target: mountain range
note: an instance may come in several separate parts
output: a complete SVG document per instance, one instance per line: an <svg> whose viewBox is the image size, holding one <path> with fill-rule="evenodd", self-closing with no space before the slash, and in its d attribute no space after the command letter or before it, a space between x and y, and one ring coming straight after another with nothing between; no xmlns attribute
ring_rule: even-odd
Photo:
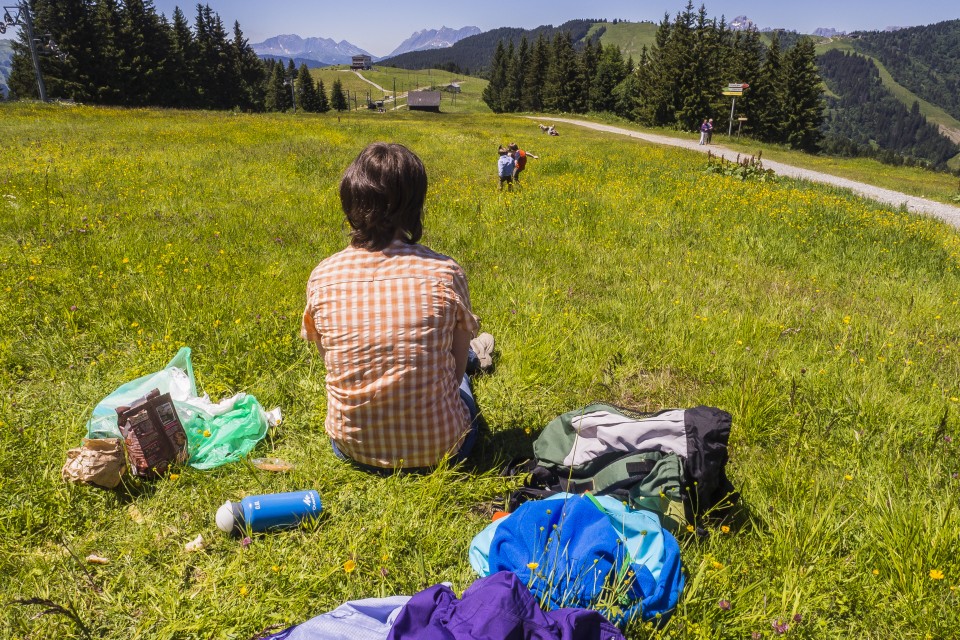
<svg viewBox="0 0 960 640"><path fill-rule="evenodd" d="M314 37L304 38L294 33L276 36L258 43L252 43L251 47L262 58L285 59L293 59L296 65L303 63L310 67L345 64L350 64L354 55L368 55L375 61L382 59L345 40L338 42L330 38ZM481 33L480 29L474 26L453 29L444 26L439 29L425 29L414 33L400 44L388 57L394 56L414 51L438 49L449 47L463 39Z"/></svg>
<svg viewBox="0 0 960 640"><path fill-rule="evenodd" d="M413 51L444 48L450 47L467 37L479 34L481 30L474 26L469 26L458 29L452 29L444 26L439 29L426 29L415 32L386 57L391 57Z"/></svg>
<svg viewBox="0 0 960 640"><path fill-rule="evenodd" d="M295 34L285 34L276 36L259 43L252 43L251 47L260 56L266 58L293 58L300 62L315 61L318 65L307 65L312 66L350 64L353 55L371 55L370 53L344 40L337 42L330 38L312 37L304 38Z"/></svg>

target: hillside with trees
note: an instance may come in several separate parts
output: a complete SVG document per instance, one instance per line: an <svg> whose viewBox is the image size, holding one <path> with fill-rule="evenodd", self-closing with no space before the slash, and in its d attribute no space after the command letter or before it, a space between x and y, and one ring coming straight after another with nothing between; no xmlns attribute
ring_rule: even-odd
<svg viewBox="0 0 960 640"><path fill-rule="evenodd" d="M291 61L261 60L252 49L237 22L229 35L220 17L207 5L197 5L193 26L178 6L170 19L157 14L150 0L125 1L103 0L95 4L33 0L35 31L50 35L64 56L41 56L40 62L48 97L95 104L141 107L145 106L256 111L284 111L295 108L319 113L331 107L322 83L316 83L303 63L299 68ZM13 44L9 84L13 98L37 98L39 92L24 32Z"/></svg>
<svg viewBox="0 0 960 640"><path fill-rule="evenodd" d="M921 98L942 108L955 118L960 120L960 19L925 26L906 28L888 32L863 32L855 34L853 41L855 48L880 60L896 81Z"/></svg>
<svg viewBox="0 0 960 640"><path fill-rule="evenodd" d="M572 20L559 26L545 25L530 29L503 27L468 37L447 48L411 52L379 61L377 65L398 67L411 70L436 68L469 75L489 75L493 58L498 43L512 43L516 48L522 39L533 41L542 36L550 40L559 33L569 33L573 42L579 42L585 39L597 20ZM593 39L599 38L603 33L594 31L590 34Z"/></svg>
<svg viewBox="0 0 960 640"><path fill-rule="evenodd" d="M917 101L909 109L881 84L879 71L873 61L855 53L830 50L818 58L819 67L830 92L827 97L827 116L824 123L824 150L837 155L872 156L891 164L918 164L940 170L946 170L948 161L960 152L960 147L939 133L937 127L929 123L921 113Z"/></svg>
<svg viewBox="0 0 960 640"><path fill-rule="evenodd" d="M50 34L64 56L41 56L41 66L47 91L51 97L92 103L131 106L166 106L221 109L236 107L251 110L262 109L265 67L249 46L237 22L230 37L218 14L207 5L198 5L193 30L180 8L176 8L171 22L158 15L150 1L129 1L103 0L97 4L35 0L33 5L35 31ZM34 70L23 31L17 39L9 87L17 97L35 97L37 93Z"/></svg>

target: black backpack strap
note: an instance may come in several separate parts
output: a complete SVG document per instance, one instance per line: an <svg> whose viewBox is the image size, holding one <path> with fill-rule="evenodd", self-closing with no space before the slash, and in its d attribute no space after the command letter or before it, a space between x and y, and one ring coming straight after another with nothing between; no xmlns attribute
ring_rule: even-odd
<svg viewBox="0 0 960 640"><path fill-rule="evenodd" d="M529 500L542 499L554 495L560 491L555 472L538 465L534 459L518 458L512 460L506 465L501 473L501 477L513 477L524 476L522 487L514 491L508 496L506 510L512 513L521 504Z"/></svg>

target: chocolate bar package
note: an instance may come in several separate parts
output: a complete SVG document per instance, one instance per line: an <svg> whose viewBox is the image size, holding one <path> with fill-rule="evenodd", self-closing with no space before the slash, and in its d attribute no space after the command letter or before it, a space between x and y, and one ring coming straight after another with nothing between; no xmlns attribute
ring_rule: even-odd
<svg viewBox="0 0 960 640"><path fill-rule="evenodd" d="M127 406L117 407L118 425L124 438L131 469L134 475L146 478L154 478L164 474L173 462L185 462L188 458L186 434L169 394L160 394L157 388Z"/></svg>

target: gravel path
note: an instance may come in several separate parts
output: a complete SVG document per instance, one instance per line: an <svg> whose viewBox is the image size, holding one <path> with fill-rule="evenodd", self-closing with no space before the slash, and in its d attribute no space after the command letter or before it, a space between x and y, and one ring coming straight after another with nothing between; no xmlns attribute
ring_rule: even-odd
<svg viewBox="0 0 960 640"><path fill-rule="evenodd" d="M763 160L764 168L772 169L778 175L833 185L848 189L858 194L881 203L896 207L905 206L908 211L940 219L955 227L960 228L960 207L950 205L918 197L815 171L804 169L773 161ZM690 150L708 152L734 162L739 153L717 145L700 145L693 139L687 140L652 134L638 132L618 127L574 119L541 117L532 119L564 123L641 139L649 142L685 148Z"/></svg>

